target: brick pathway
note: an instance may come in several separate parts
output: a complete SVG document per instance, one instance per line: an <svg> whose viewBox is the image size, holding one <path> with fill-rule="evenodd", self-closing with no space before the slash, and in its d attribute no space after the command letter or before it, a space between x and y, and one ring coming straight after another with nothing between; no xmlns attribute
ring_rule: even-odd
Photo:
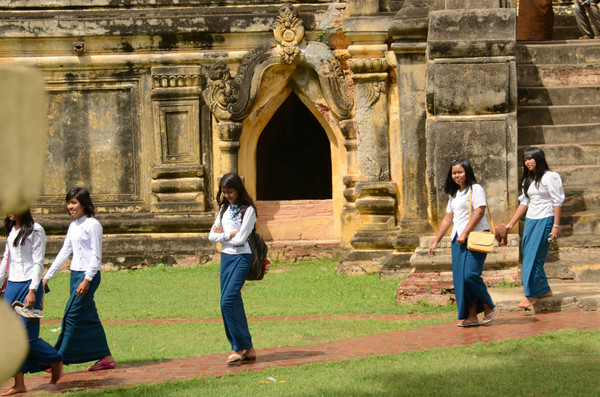
<svg viewBox="0 0 600 397"><path fill-rule="evenodd" d="M457 328L455 319L442 324L395 332L340 340L328 343L306 346L290 346L259 349L257 363L229 369L224 363L229 352L223 353L135 364L121 364L114 370L94 372L78 371L68 372L53 389L48 384L49 374L26 376L26 382L30 394L54 392L75 391L79 389L96 389L120 386L132 386L174 380L181 380L209 376L218 376L246 371L258 371L274 367L295 366L310 363L329 361L338 361L375 355L392 354L419 350L504 340L512 338L524 338L559 329L600 329L600 312L560 312L536 315L530 312L500 313L492 325L468 328ZM423 316L391 316L339 316L334 318L357 319L383 319L396 320L408 317L414 318ZM3 391L12 385L11 379L2 387ZM311 316L306 318L333 318L328 316ZM249 320L261 321L275 318L257 318ZM157 320L171 322L176 320Z"/></svg>

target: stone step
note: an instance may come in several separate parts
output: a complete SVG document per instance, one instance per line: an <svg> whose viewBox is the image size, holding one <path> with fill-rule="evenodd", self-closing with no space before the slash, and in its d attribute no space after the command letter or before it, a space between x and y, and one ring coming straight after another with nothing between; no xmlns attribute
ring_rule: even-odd
<svg viewBox="0 0 600 397"><path fill-rule="evenodd" d="M520 87L518 90L518 104L519 108L526 106L541 106L564 105L594 105L600 103L600 86L585 86L577 87L571 86L569 87Z"/></svg>
<svg viewBox="0 0 600 397"><path fill-rule="evenodd" d="M577 283L569 282L556 282L550 281L550 285L554 296L538 299L532 309L533 313L555 312L562 311L596 311L600 310L600 283L596 282ZM523 297L523 290L521 286L516 288L489 288L488 290L495 304L499 309L500 313L498 318L502 318L502 312L523 311L515 306Z"/></svg>
<svg viewBox="0 0 600 397"><path fill-rule="evenodd" d="M555 144L547 145L548 144L535 145L544 151L548 164L552 166L550 167L576 165L600 165L600 140L598 143L590 144L571 144L567 143L563 144ZM522 158L522 155L525 150L531 146L527 145L518 148L518 158Z"/></svg>
<svg viewBox="0 0 600 397"><path fill-rule="evenodd" d="M568 41L554 42L550 43L546 42L537 44L535 43L517 44L516 51L517 69L527 64L558 66L557 65L591 64L600 62L600 41L596 40L566 40Z"/></svg>
<svg viewBox="0 0 600 397"><path fill-rule="evenodd" d="M558 172L561 176L564 186L568 187L571 186L580 186L584 185L591 186L598 186L600 183L600 166L594 165L584 165L578 166L568 166L552 167L552 170Z"/></svg>
<svg viewBox="0 0 600 397"><path fill-rule="evenodd" d="M570 213L586 211L600 211L600 188L591 186L565 186L565 192L566 198L563 204L563 211L566 213ZM600 241L600 237L596 239Z"/></svg>
<svg viewBox="0 0 600 397"><path fill-rule="evenodd" d="M569 214L563 214L561 217L561 228L560 232L564 237L586 235L597 236L600 231L600 211L585 211L581 212L577 212ZM600 246L600 239L596 238L595 246Z"/></svg>
<svg viewBox="0 0 600 397"><path fill-rule="evenodd" d="M517 121L519 126L548 125L581 124L585 124L600 123L600 104L596 105L564 106L535 106L519 107L517 111Z"/></svg>
<svg viewBox="0 0 600 397"><path fill-rule="evenodd" d="M600 63L594 61L589 63L573 64L562 64L557 61L555 64L544 64L540 65L530 64L523 64L517 65L517 83L519 87L533 87L572 86L600 85Z"/></svg>
<svg viewBox="0 0 600 397"><path fill-rule="evenodd" d="M597 143L600 135L600 123L594 123L590 124L551 125L518 126L518 142L519 146L536 146L542 142L546 144L568 144L574 142L582 144L591 143Z"/></svg>

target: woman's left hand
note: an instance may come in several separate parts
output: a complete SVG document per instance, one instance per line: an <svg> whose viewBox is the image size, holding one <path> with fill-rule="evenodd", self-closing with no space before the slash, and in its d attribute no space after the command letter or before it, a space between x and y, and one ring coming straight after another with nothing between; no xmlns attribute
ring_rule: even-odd
<svg viewBox="0 0 600 397"><path fill-rule="evenodd" d="M464 234L462 234L457 237L457 243L460 244L464 244L467 238L468 237Z"/></svg>
<svg viewBox="0 0 600 397"><path fill-rule="evenodd" d="M553 241L556 241L558 239L559 235L559 228L555 227L553 227L551 231L552 237L553 237Z"/></svg>
<svg viewBox="0 0 600 397"><path fill-rule="evenodd" d="M76 295L78 296L82 296L86 294L89 288L89 284L90 282L86 279L84 279L79 285L76 291Z"/></svg>

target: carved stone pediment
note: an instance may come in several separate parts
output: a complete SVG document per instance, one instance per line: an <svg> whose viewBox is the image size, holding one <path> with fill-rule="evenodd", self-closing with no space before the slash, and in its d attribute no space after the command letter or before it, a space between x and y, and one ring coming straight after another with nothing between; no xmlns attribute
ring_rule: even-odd
<svg viewBox="0 0 600 397"><path fill-rule="evenodd" d="M241 121L249 114L254 103L265 71L272 65L293 64L311 68L317 72L325 99L332 110L340 119L350 118L353 105L352 92L352 82L336 57L325 44L317 42L304 42L304 26L295 9L290 5L282 5L273 26L274 39L271 44L257 47L246 53L235 76L231 76L229 68L223 59L214 63L208 71L209 82L204 94L205 100L213 114L220 120Z"/></svg>

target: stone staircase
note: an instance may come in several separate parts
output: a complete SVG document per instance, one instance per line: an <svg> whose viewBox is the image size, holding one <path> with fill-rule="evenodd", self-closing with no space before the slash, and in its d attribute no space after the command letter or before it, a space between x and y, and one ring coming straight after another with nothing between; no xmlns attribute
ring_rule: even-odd
<svg viewBox="0 0 600 397"><path fill-rule="evenodd" d="M600 281L600 179L600 40L574 40L538 43L518 43L517 54L518 92L518 134L519 156L526 147L537 146L544 150L550 168L560 173L564 184L567 197L563 209L561 236L558 242L552 244L546 267L549 277L555 279L594 282ZM566 23L559 28L568 37L576 38L579 31L568 28Z"/></svg>

